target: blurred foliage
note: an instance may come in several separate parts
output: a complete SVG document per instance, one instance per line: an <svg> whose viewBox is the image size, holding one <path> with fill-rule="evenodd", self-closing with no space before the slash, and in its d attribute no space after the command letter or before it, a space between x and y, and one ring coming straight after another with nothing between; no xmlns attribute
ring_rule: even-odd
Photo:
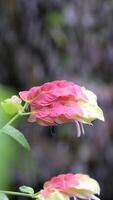
<svg viewBox="0 0 113 200"><path fill-rule="evenodd" d="M61 12L57 11L50 11L52 12L48 13L47 18L47 22L51 29L52 28L61 28L61 27L63 24L63 17Z"/></svg>
<svg viewBox="0 0 113 200"><path fill-rule="evenodd" d="M93 127L85 127L86 135L81 137L80 139L76 139L76 129L74 125L68 125L52 128L44 128L23 122L20 127L27 135L32 146L31 154L21 151L16 162L16 174L14 179L15 187L24 184L34 186L36 190L42 186L43 181L49 179L50 177L59 173L72 172L79 172L88 173L98 180L101 185L102 199L112 200L113 192L112 188L113 182L113 97L113 28L112 24L113 18L113 0L97 0L69 0L71 1L50 0L46 1L42 0L35 0L31 1L25 0L0 0L0 7L0 82L5 85L15 86L18 90L22 90L38 84L56 79L63 79L72 80L83 85L92 90L98 95L99 102L105 113L105 123L95 122Z"/></svg>
<svg viewBox="0 0 113 200"><path fill-rule="evenodd" d="M16 145L12 139L9 138L11 137L1 134L0 135L0 188L4 188L5 189L10 187L11 181L11 173L13 173L12 168L13 170L14 161L16 160L17 156L17 149ZM0 101L1 101L11 96L15 93L15 90L12 89L7 87L0 86ZM2 127L11 117L10 115L6 115L6 114L1 107L1 104L0 107L0 127Z"/></svg>

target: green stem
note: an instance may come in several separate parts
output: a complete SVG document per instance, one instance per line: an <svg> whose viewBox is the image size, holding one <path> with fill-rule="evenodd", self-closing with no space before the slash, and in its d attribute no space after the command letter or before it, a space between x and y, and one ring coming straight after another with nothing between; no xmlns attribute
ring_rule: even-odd
<svg viewBox="0 0 113 200"><path fill-rule="evenodd" d="M20 113L21 116L24 116L29 115L34 113L36 112L27 112L25 113Z"/></svg>
<svg viewBox="0 0 113 200"><path fill-rule="evenodd" d="M26 111L24 110L28 108L28 102L26 102L23 107L22 111Z"/></svg>
<svg viewBox="0 0 113 200"><path fill-rule="evenodd" d="M23 196L31 198L37 198L33 195L35 194L30 194L18 192L8 191L0 190L0 194L14 195L17 196Z"/></svg>
<svg viewBox="0 0 113 200"><path fill-rule="evenodd" d="M5 124L2 128L4 128L8 125L9 125L21 115L18 113L12 118L10 119L12 120L7 121L9 122Z"/></svg>

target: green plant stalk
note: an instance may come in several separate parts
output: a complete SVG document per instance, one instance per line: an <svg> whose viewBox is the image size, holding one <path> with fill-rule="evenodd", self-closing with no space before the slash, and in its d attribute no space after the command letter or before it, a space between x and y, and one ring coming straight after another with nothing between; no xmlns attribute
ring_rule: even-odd
<svg viewBox="0 0 113 200"><path fill-rule="evenodd" d="M17 196L23 196L31 198L35 198L36 200L36 196L33 194L29 194L25 193L17 192L10 191L0 190L0 194L14 195Z"/></svg>
<svg viewBox="0 0 113 200"><path fill-rule="evenodd" d="M26 116L34 113L36 112L28 112L24 113L25 112L21 113L20 112L20 116Z"/></svg>
<svg viewBox="0 0 113 200"><path fill-rule="evenodd" d="M18 113L12 118L10 119L12 120L7 121L9 122L5 124L1 129L5 128L8 124L9 125L19 117L21 115Z"/></svg>

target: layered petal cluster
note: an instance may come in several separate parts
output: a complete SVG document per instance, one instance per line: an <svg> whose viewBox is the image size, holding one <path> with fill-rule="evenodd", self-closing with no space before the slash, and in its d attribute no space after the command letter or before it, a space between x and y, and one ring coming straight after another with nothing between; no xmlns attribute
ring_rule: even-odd
<svg viewBox="0 0 113 200"><path fill-rule="evenodd" d="M19 94L22 100L29 103L30 105L30 109L32 112L31 117L30 115L29 121L33 122L35 121L39 124L45 126L53 126L73 121L78 121L84 123L90 123L94 120L97 119L104 120L103 113L99 106L97 104L97 99L96 95L92 92L88 90L85 89L85 88L75 84L75 83L64 80L59 81L58 79L57 81L49 82L44 84L40 86L33 87L29 90L20 92Z"/></svg>
<svg viewBox="0 0 113 200"><path fill-rule="evenodd" d="M54 200L55 198L51 198L53 197L57 197L56 198L57 199L66 200L70 198L71 197L85 199L89 199L87 200L94 199L100 199L94 195L96 194L99 195L100 193L100 189L99 185L96 180L95 180L91 178L87 175L81 174L63 174L61 175L60 175L51 179L51 180L46 182L43 187L43 190L40 191L38 195L38 198L41 200Z"/></svg>

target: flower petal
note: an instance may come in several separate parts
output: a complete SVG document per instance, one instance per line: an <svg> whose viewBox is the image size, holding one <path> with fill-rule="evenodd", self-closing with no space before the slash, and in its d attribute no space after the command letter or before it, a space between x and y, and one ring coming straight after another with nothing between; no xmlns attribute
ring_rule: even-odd
<svg viewBox="0 0 113 200"><path fill-rule="evenodd" d="M100 192L100 188L99 185L96 180L95 180L91 178L87 175L80 174L76 174L75 177L79 182L79 183L75 188L75 193L76 193L81 196L89 196L93 194L98 194L99 196ZM74 191L74 189L71 190Z"/></svg>
<svg viewBox="0 0 113 200"><path fill-rule="evenodd" d="M89 102L87 103L83 102L79 102L79 106L80 106L83 112L83 114L80 121L84 123L88 123L87 122L89 123L95 120L96 119L100 119L98 120L104 121L104 117L102 109L97 105L89 104Z"/></svg>

